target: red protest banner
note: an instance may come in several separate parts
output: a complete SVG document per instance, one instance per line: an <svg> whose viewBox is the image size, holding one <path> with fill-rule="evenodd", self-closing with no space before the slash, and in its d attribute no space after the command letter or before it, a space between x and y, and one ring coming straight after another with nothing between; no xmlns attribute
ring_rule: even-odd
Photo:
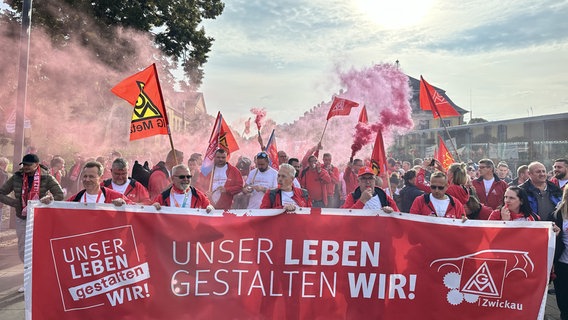
<svg viewBox="0 0 568 320"><path fill-rule="evenodd" d="M31 288L31 319L38 319L189 319L313 319L317 318L348 319L453 319L458 313L461 318L482 319L536 319L545 302L547 284L554 238L548 222L520 222L466 221L403 214L383 215L361 210L323 212L319 214L284 214L268 216L278 210L247 211L254 216L237 216L219 212L209 216L194 210L189 215L176 208L162 208L161 214L152 214L153 208L97 206L90 209L75 203L58 203L48 207L32 207L30 221L33 233L31 280L25 283Z"/></svg>

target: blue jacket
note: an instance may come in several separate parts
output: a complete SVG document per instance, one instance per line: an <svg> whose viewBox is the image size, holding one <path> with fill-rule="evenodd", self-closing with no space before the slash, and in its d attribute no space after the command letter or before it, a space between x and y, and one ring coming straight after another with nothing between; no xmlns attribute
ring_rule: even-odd
<svg viewBox="0 0 568 320"><path fill-rule="evenodd" d="M519 187L523 189L527 192L529 201L532 211L542 216L538 209L538 202L537 198L540 192L538 188L533 185L530 179L528 180L519 186ZM557 186L553 183L547 180L547 189L550 201L554 204L555 208L561 200L562 196L562 190ZM544 216L549 216L554 212L549 212ZM548 220L553 220L550 216Z"/></svg>

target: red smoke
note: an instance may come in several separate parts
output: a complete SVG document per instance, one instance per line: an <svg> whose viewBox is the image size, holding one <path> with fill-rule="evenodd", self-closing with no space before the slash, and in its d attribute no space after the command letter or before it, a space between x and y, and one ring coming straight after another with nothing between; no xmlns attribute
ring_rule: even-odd
<svg viewBox="0 0 568 320"><path fill-rule="evenodd" d="M266 110L263 108L251 108L251 112L256 115L255 120L255 122L257 126L259 132L262 126L261 123L262 119L266 116Z"/></svg>
<svg viewBox="0 0 568 320"><path fill-rule="evenodd" d="M391 64L380 64L369 68L365 68L361 70L352 70L340 75L341 82L347 89L344 96L367 106L369 110L378 111L379 116L378 121L371 125L366 125L362 123L358 123L355 128L354 139L351 147L352 153L352 157L366 145L373 141L374 135L380 129L385 136L392 136L393 131L397 129L410 130L413 125L411 118L411 107L409 101L410 97L408 77L395 66Z"/></svg>

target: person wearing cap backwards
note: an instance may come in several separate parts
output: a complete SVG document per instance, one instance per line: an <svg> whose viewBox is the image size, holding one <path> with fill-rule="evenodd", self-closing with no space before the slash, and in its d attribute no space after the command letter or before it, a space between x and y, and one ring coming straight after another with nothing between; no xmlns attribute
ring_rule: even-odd
<svg viewBox="0 0 568 320"><path fill-rule="evenodd" d="M25 237L28 200L40 200L44 202L48 199L63 200L64 196L63 190L55 178L49 174L49 169L40 164L40 160L38 156L34 154L26 154L21 162L22 168L16 172L0 187L0 202L13 207L16 209L16 232L18 240L18 253L22 262L24 262ZM14 191L14 198L7 196ZM23 287L17 291L23 292Z"/></svg>
<svg viewBox="0 0 568 320"><path fill-rule="evenodd" d="M342 208L361 209L381 209L386 213L391 213L399 210L394 200L389 196L381 188L376 186L376 176L372 168L368 167L362 167L358 173L358 182L359 186L352 192L348 194Z"/></svg>
<svg viewBox="0 0 568 320"><path fill-rule="evenodd" d="M172 185L157 196L154 200L154 206L157 210L161 210L161 206L188 208L199 208L206 209L207 214L214 209L206 195L202 192L191 185L191 180L192 176L188 167L182 164L172 167Z"/></svg>
<svg viewBox="0 0 568 320"><path fill-rule="evenodd" d="M112 189L102 186L101 183L103 172L103 166L100 162L94 161L90 161L84 164L81 176L81 179L84 189L67 199L66 201L88 203L112 203L116 206L121 206L125 204L133 204L133 202L121 193Z"/></svg>

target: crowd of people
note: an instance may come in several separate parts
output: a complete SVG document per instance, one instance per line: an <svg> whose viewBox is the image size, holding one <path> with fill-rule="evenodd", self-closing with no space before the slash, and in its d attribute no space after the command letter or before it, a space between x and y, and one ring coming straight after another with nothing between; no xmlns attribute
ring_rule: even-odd
<svg viewBox="0 0 568 320"><path fill-rule="evenodd" d="M335 165L331 153L324 153L321 161L317 158L322 145L317 145L299 157L290 157L282 150L278 151L278 163L272 163L269 153L262 151L250 158L242 156L230 163L228 152L221 148L215 151L211 167L202 172L203 156L194 152L185 163L184 153L178 150L171 150L164 159L152 166L145 176L133 171L129 161L118 152L113 152L110 157L84 158L78 153L74 154L73 164L67 171L64 157L53 156L43 161L35 154L25 154L19 168L14 166L13 174L7 173L8 159L0 156L0 202L15 208L20 258L23 262L26 210L27 200L39 200L45 203L58 200L92 203L135 204L152 205L159 210L164 206L200 208L208 212L214 209L258 209L279 208L286 212L293 212L303 207L366 209L379 210L386 213L397 212L461 219L520 221L551 221L557 234L557 243L553 275L558 304L563 319L568 318L568 250L564 250L568 242L568 173L568 159L555 159L550 172L541 162L535 161L518 167L514 175L505 161L496 163L491 159L482 159L477 162L455 163L445 169L439 161L432 159L414 159L413 163L387 159L387 171L376 176L367 159L350 159L347 163Z"/></svg>

